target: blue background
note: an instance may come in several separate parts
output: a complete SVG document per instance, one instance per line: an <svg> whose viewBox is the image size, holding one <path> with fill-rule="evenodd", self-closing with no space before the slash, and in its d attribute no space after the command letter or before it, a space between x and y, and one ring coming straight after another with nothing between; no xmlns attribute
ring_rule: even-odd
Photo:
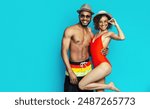
<svg viewBox="0 0 150 109"><path fill-rule="evenodd" d="M22 91L49 92L59 92L63 91L64 78L64 74L65 68L61 58L61 42L64 30L67 27L78 23L78 15L76 11L82 4L86 3L90 4L94 12L96 13L100 10L105 10L112 14L116 19L124 32L126 39L125 41L111 41L109 48L109 53L108 57L113 67L112 73L107 77L106 82L113 81L120 90L124 92L146 92L150 91L150 68L149 64L150 58L150 51L149 53L150 41L149 29L150 23L150 16L149 9L150 11L150 6L149 0L123 0L125 1L117 0L73 0L59 0L55 1L45 0L7 0L3 1L1 0L0 3L0 91L4 91L8 92L12 91ZM93 22L91 22L90 27L92 27L93 32L95 32L93 28ZM116 32L115 28L112 30Z"/></svg>

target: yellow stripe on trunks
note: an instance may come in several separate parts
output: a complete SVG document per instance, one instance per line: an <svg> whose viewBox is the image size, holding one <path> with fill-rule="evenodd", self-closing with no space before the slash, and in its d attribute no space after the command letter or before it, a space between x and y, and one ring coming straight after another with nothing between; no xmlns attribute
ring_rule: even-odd
<svg viewBox="0 0 150 109"><path fill-rule="evenodd" d="M75 73L77 77L81 77L84 76L92 70L92 66L90 65L84 68L80 67L82 68L72 68L73 72ZM68 72L66 70L66 75L68 75Z"/></svg>

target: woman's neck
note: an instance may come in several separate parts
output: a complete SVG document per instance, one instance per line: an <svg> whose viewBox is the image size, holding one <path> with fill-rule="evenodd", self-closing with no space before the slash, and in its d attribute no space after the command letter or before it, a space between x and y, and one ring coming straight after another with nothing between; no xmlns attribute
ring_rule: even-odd
<svg viewBox="0 0 150 109"><path fill-rule="evenodd" d="M99 31L96 36L98 36L107 32L109 31L107 30L103 30L105 31Z"/></svg>
<svg viewBox="0 0 150 109"><path fill-rule="evenodd" d="M101 29L98 33L98 34L102 34L106 32L108 32L108 30L101 31Z"/></svg>

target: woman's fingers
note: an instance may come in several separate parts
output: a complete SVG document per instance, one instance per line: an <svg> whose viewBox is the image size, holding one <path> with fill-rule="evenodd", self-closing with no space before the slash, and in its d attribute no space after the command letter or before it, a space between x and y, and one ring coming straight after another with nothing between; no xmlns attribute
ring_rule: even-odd
<svg viewBox="0 0 150 109"><path fill-rule="evenodd" d="M115 25L115 21L116 22L114 18L113 18L108 21L108 22L113 25Z"/></svg>

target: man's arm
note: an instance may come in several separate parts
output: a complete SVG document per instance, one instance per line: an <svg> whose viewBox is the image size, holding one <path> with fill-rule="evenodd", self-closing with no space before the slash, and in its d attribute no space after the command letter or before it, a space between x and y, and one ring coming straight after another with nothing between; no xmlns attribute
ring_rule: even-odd
<svg viewBox="0 0 150 109"><path fill-rule="evenodd" d="M108 54L109 50L109 49L107 46L105 49L104 47L101 51L102 55L106 55L105 56Z"/></svg>
<svg viewBox="0 0 150 109"><path fill-rule="evenodd" d="M72 33L70 29L69 28L65 30L62 41L62 47L61 51L63 60L66 66L67 72L69 73L70 81L72 84L77 84L78 80L77 82L77 77L76 76L72 70L70 64L68 54L69 47L71 42Z"/></svg>

